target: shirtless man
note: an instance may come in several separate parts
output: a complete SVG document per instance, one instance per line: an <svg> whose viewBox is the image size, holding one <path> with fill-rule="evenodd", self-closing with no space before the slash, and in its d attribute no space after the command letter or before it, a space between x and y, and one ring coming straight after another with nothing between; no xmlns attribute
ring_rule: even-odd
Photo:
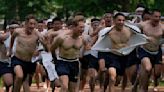
<svg viewBox="0 0 164 92"><path fill-rule="evenodd" d="M84 42L81 35L84 29L84 21L78 20L80 21L75 21L72 25L71 31L72 30L71 34L67 35L61 35L55 40L54 41L51 47L51 52L54 53L55 51L55 49L59 48L59 56L58 61L56 65L56 69L62 83L61 90L61 92L67 92L69 90L71 92L77 92L77 88L76 90L78 84L77 83L79 75L79 67L80 67L78 59L79 58L80 50L83 45L83 41Z"/></svg>
<svg viewBox="0 0 164 92"><path fill-rule="evenodd" d="M136 60L135 62L136 56L136 50L134 49L130 54L126 55L120 55L116 53L108 52L110 53L106 52L100 52L99 54L99 58L103 59L105 61L105 65L107 69L107 71L109 75L109 86L108 88L109 92L115 92L115 88L114 86L116 81L116 77L117 75L121 75L125 74L125 69L131 66L137 62ZM125 17L122 13L118 13L113 17L114 19L114 25L110 32L109 32L107 36L109 36L111 40L111 48L113 51L118 50L125 47L128 47L128 43L131 38L134 34L129 27L128 27L124 25Z"/></svg>
<svg viewBox="0 0 164 92"><path fill-rule="evenodd" d="M15 80L14 83L13 92L20 92L21 86L23 82L27 86L24 89L25 92L30 92L29 85L29 79L28 81L29 74L31 74L35 72L36 64L31 62L31 59L35 51L38 44L38 41L40 38L39 32L35 31L36 24L36 20L34 16L30 15L26 18L25 25L25 27L16 29L12 35L11 39L10 48L8 55L11 55L12 51L13 44L16 38L16 49L13 57L12 58L12 65L14 69L15 77L14 76Z"/></svg>
<svg viewBox="0 0 164 92"><path fill-rule="evenodd" d="M106 73L105 63L104 59L98 56L99 60L98 62L99 66L99 72L98 73L100 74L98 74L100 82L100 89L103 90L101 91L106 90L108 83L108 78L109 80L108 76L109 77ZM113 17L112 13L106 12L108 13L105 13L98 28L97 29L93 34L97 34L100 32L98 31L102 31L100 30L106 27L111 27L113 22L112 16ZM100 51L99 53L101 53Z"/></svg>
<svg viewBox="0 0 164 92"><path fill-rule="evenodd" d="M87 49L90 53L88 55L84 56L88 62L88 75L90 78L89 83L91 92L94 92L95 90L96 79L98 74L99 65L98 64L98 51L92 50L91 49L91 48L95 43L96 42L98 37L98 33L93 35L91 33L90 38L90 39L85 47L87 48ZM91 19L91 25L93 32L97 30L96 29L99 27L100 23L100 20L95 18L93 19ZM90 46L90 50L89 48Z"/></svg>
<svg viewBox="0 0 164 92"><path fill-rule="evenodd" d="M4 84L5 88L6 86L6 91L4 92L9 92L9 87L13 84L13 80L12 69L10 63L11 63L8 56L6 56L7 54L6 55L7 51L7 47L4 42L8 37L10 35L6 33L0 33L0 76L2 77Z"/></svg>
<svg viewBox="0 0 164 92"><path fill-rule="evenodd" d="M161 14L159 10L153 10L151 14L151 17L149 21L146 21L140 24L139 27L142 29L143 33L149 37L148 40L149 38L149 43L142 46L138 49L138 52L139 58L141 61L140 77L139 82L140 89L139 92L148 92L148 88L149 80L152 68L156 65L158 64L158 67L154 67L156 68L160 68L160 64L162 59L162 52L160 46L160 40L164 34L164 29L161 23L160 24L160 20ZM159 73L155 72L155 75Z"/></svg>
<svg viewBox="0 0 164 92"><path fill-rule="evenodd" d="M96 34L92 35L92 33L96 30L99 25L100 21L99 19L94 18L92 19L91 20L91 26L88 27L91 27L87 30L84 30L83 35L84 39L86 43L86 45L84 46L82 58L80 58L81 66L81 70L80 83L79 92L83 92L84 88L85 85L87 81L87 77L89 76L90 77L92 81L90 81L90 84L91 92L93 92L94 88L96 73L98 72L95 70L98 70L98 57L97 53L98 55L97 51L91 51L92 44L93 45L96 41L94 40L97 40L98 34ZM94 86L91 86L92 85Z"/></svg>

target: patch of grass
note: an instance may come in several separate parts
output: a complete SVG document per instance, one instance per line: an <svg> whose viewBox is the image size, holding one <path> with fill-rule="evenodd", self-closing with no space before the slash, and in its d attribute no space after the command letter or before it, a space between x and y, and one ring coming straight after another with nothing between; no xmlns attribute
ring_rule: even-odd
<svg viewBox="0 0 164 92"><path fill-rule="evenodd" d="M2 86L2 79L0 77L0 89Z"/></svg>
<svg viewBox="0 0 164 92"><path fill-rule="evenodd" d="M164 81L160 81L159 85L162 86L164 86Z"/></svg>

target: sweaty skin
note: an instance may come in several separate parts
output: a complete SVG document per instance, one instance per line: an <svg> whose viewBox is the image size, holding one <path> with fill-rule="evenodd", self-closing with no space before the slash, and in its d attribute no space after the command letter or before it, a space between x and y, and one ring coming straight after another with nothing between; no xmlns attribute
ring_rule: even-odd
<svg viewBox="0 0 164 92"><path fill-rule="evenodd" d="M69 59L77 59L75 58L79 57L80 49L81 48L83 44L83 40L82 37L78 37L77 39L74 39L68 35L65 37L59 37L58 40L55 40L58 42L54 42L52 46L54 47L56 47L54 45L56 44L54 43L59 43L55 45L57 45L61 46L59 48L59 53L60 51L59 56Z"/></svg>
<svg viewBox="0 0 164 92"><path fill-rule="evenodd" d="M148 39L150 39L149 43L144 45L143 47L149 51L154 52L154 51L158 51L159 50L160 40L162 37L164 33L164 26L163 28L162 24L160 24L157 26L151 26L153 25L149 22L151 21L148 21L144 22L141 24L143 33L149 37L151 37Z"/></svg>
<svg viewBox="0 0 164 92"><path fill-rule="evenodd" d="M109 31L109 36L111 39L112 45L112 49L117 49L117 50L128 46L128 42L133 34L131 30L130 29L130 28L124 26L122 30L121 31L117 31L114 27L110 33Z"/></svg>
<svg viewBox="0 0 164 92"><path fill-rule="evenodd" d="M16 47L15 56L22 60L27 61L31 61L31 59L35 50L36 50L36 47L38 43L39 37L38 33L37 33L34 29L30 35L29 35L25 33L25 29L24 28L20 28L18 29L13 33L12 38L13 40L13 38L17 38L16 43L17 43Z"/></svg>

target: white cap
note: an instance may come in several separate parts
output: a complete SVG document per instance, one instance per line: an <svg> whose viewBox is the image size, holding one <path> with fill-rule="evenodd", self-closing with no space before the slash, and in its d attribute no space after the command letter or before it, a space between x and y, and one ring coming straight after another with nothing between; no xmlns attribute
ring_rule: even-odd
<svg viewBox="0 0 164 92"><path fill-rule="evenodd" d="M52 19L48 19L46 22L46 26L48 22L52 22Z"/></svg>
<svg viewBox="0 0 164 92"><path fill-rule="evenodd" d="M142 7L138 7L135 11L135 12L140 11L144 11L146 9Z"/></svg>
<svg viewBox="0 0 164 92"><path fill-rule="evenodd" d="M11 28L19 27L19 25L17 24L12 24L7 26L9 26L9 28Z"/></svg>

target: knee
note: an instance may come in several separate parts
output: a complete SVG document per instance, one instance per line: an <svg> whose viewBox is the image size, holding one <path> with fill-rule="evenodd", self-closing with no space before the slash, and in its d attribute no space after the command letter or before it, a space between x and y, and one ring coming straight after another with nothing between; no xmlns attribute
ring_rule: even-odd
<svg viewBox="0 0 164 92"><path fill-rule="evenodd" d="M142 64L143 69L147 72L150 73L152 69L152 67L151 63L149 59L145 58L146 59L143 59L141 64Z"/></svg>
<svg viewBox="0 0 164 92"><path fill-rule="evenodd" d="M7 80L9 81L4 81L4 85L7 87L8 87L12 86L13 82L12 80Z"/></svg>
<svg viewBox="0 0 164 92"><path fill-rule="evenodd" d="M150 65L146 65L148 66L144 66L146 67L144 68L147 73L150 73L152 69L152 66Z"/></svg>
<svg viewBox="0 0 164 92"><path fill-rule="evenodd" d="M15 77L15 79L19 80L23 80L23 76L24 78L23 74L16 74Z"/></svg>
<svg viewBox="0 0 164 92"><path fill-rule="evenodd" d="M112 74L109 79L111 79L109 81L113 83L117 82L116 81L116 76L112 76Z"/></svg>
<svg viewBox="0 0 164 92"><path fill-rule="evenodd" d="M23 74L16 74L15 77L15 81L18 81L16 82L21 81L22 81L24 77Z"/></svg>
<svg viewBox="0 0 164 92"><path fill-rule="evenodd" d="M106 70L105 65L105 60L104 59L100 59L99 62L99 70L101 71L105 71Z"/></svg>
<svg viewBox="0 0 164 92"><path fill-rule="evenodd" d="M6 74L5 74L2 76L5 86L9 87L10 86L13 84L13 78L12 74L8 73Z"/></svg>
<svg viewBox="0 0 164 92"><path fill-rule="evenodd" d="M116 69L114 68L110 68L109 71L109 77L110 75L109 79L111 79L109 81L113 83L115 83L116 79L116 74L117 76L116 71Z"/></svg>
<svg viewBox="0 0 164 92"><path fill-rule="evenodd" d="M145 70L148 72L151 72L152 68L152 66L150 64L145 66Z"/></svg>
<svg viewBox="0 0 164 92"><path fill-rule="evenodd" d="M96 73L95 73L94 69L89 69L89 73L88 71L89 74L88 75L92 78L96 77Z"/></svg>

